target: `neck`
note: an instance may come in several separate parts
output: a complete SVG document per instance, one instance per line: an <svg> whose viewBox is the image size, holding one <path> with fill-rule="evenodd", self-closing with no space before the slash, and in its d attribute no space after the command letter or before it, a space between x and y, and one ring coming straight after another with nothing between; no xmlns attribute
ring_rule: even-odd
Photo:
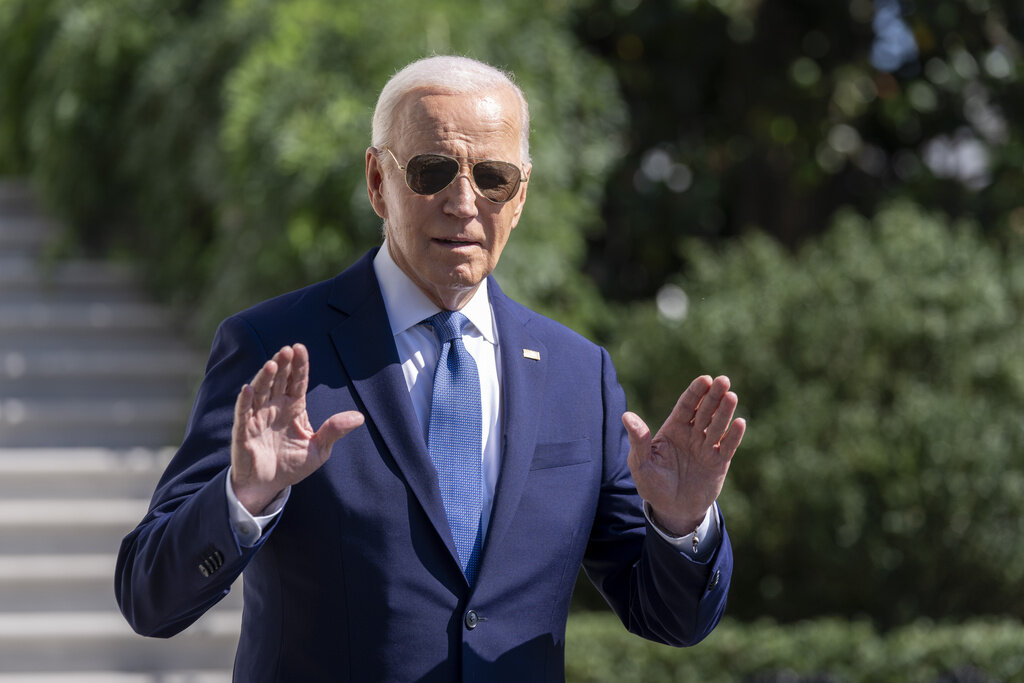
<svg viewBox="0 0 1024 683"><path fill-rule="evenodd" d="M461 287L457 286L443 287L434 285L420 277L405 261L393 247L390 241L384 241L392 260L397 266L422 293L433 303L443 310L457 311L466 306L480 288L481 283L479 282L472 286Z"/></svg>

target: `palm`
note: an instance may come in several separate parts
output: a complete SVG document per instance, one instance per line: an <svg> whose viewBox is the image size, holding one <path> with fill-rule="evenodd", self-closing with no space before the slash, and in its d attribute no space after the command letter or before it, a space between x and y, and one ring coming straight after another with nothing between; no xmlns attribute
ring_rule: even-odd
<svg viewBox="0 0 1024 683"><path fill-rule="evenodd" d="M361 424L364 420L360 413L352 411L337 414L328 419L315 433L306 412L305 396L308 380L308 351L300 344L280 350L240 392L236 405L232 444L232 486L240 502L251 512L258 513L282 490L301 481L326 461L336 440Z"/></svg>
<svg viewBox="0 0 1024 683"><path fill-rule="evenodd" d="M320 464L323 458L316 442L312 441L313 432L306 413L304 397L292 397L286 395L273 399L258 409L251 410L245 420L244 437L240 446L251 455L254 471L259 478L271 480L280 478L290 480L298 476L300 481L307 466L311 463Z"/></svg>
<svg viewBox="0 0 1024 683"><path fill-rule="evenodd" d="M717 498L722 488L729 466L745 430L745 420L732 420L738 399L729 389L729 379L703 376L694 380L682 395L658 433L652 439L649 429L637 415L628 412L623 418L631 443L629 463L639 495L650 504L661 524L678 535L690 532L699 524L708 508Z"/></svg>

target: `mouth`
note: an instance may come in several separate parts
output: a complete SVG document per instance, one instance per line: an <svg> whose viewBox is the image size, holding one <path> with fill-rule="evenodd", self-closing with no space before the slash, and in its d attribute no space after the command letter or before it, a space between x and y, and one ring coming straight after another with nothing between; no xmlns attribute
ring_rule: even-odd
<svg viewBox="0 0 1024 683"><path fill-rule="evenodd" d="M431 242L447 248L454 248L479 246L479 242L473 240L456 238L451 239L437 238L433 238Z"/></svg>

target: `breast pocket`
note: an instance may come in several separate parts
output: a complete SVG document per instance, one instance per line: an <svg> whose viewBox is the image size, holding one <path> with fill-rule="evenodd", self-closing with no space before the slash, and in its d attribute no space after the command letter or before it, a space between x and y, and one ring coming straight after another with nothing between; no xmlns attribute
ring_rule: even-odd
<svg viewBox="0 0 1024 683"><path fill-rule="evenodd" d="M555 443L537 444L531 465L531 471L570 466L590 462L590 441L587 437L571 441Z"/></svg>

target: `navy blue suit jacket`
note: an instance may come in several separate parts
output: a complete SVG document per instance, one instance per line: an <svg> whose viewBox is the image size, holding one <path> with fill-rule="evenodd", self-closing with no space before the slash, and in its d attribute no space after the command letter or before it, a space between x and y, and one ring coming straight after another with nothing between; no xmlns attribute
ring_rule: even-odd
<svg viewBox="0 0 1024 683"><path fill-rule="evenodd" d="M620 419L626 405L607 352L568 329L511 301L491 279L489 290L500 338L503 401L501 469L477 582L471 589L460 570L433 468L404 381L370 253L336 278L272 299L221 323L183 442L156 489L148 515L121 545L116 571L116 594L123 614L139 634L168 637L187 627L225 595L231 583L245 569L244 614L234 673L239 681L561 681L564 677L564 637L571 593L581 563L628 630L671 645L694 644L711 631L724 610L733 557L726 533L709 563L692 562L647 528L626 461L628 443ZM224 493L234 405L238 391L281 346L300 342L309 348L311 374L306 403L314 429L338 410L360 410L367 422L336 444L329 462L293 489L286 507L253 548L241 547L231 528ZM524 357L523 348L540 352L540 361Z"/></svg>

